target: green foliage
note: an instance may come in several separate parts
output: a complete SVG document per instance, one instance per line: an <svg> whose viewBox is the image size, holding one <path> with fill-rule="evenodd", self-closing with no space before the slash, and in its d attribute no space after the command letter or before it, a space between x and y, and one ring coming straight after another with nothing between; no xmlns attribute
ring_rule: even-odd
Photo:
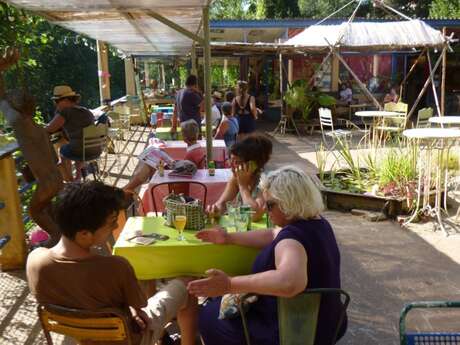
<svg viewBox="0 0 460 345"><path fill-rule="evenodd" d="M50 24L41 17L30 14L0 1L0 47L15 46L20 49L21 58L16 67L11 69L5 73L6 88L15 88L26 89L35 97L38 108L45 120L49 119L53 112L53 105L50 99L54 85L67 84L82 95L82 105L92 108L99 106L99 96L97 68L96 42L84 36ZM124 62L117 56L116 51L112 50L109 56L109 64L112 77L111 84L112 98L121 97L124 93Z"/></svg>
<svg viewBox="0 0 460 345"><path fill-rule="evenodd" d="M289 87L285 94L284 99L289 106L302 112L304 119L308 119L311 112L314 108L320 106L325 107L329 107L335 104L336 102L335 98L319 91L313 91L310 87L305 80L297 80Z"/></svg>
<svg viewBox="0 0 460 345"><path fill-rule="evenodd" d="M263 0L264 5L265 9L265 14L266 18L295 18L300 17L300 12L298 2L298 0Z"/></svg>
<svg viewBox="0 0 460 345"><path fill-rule="evenodd" d="M449 18L450 19L456 19L460 18L460 2L457 0L433 0L430 5L430 10L429 12L430 18L443 19Z"/></svg>

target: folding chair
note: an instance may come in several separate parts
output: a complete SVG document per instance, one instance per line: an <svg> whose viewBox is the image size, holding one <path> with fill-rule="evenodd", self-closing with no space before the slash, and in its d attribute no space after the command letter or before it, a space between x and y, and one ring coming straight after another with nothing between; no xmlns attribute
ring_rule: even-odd
<svg viewBox="0 0 460 345"><path fill-rule="evenodd" d="M460 301L427 301L423 302L412 302L405 305L401 311L399 323L400 339L400 345L460 345L460 332L437 332L433 331L427 332L406 332L406 318L409 312L413 309L417 309L438 308L442 309L449 308L460 308Z"/></svg>
<svg viewBox="0 0 460 345"><path fill-rule="evenodd" d="M203 192L203 199L201 199L204 207L206 205L207 193L207 186L201 182L195 181L178 181L176 182L165 182L154 185L151 189L151 193L155 215L158 216L158 210L155 199L155 190L165 185L169 186L168 187L168 193L181 194L186 196L190 196L190 187L193 185L199 186Z"/></svg>
<svg viewBox="0 0 460 345"><path fill-rule="evenodd" d="M355 128L357 130L351 131L353 130L335 129L334 127L334 123L331 110L327 108L319 108L319 119L323 142L330 150L334 149L336 145L338 140L342 141L342 138L346 140L351 139L354 133L359 132L363 132L361 129L351 122L345 119L340 119L340 121L345 123L346 126ZM327 143L326 137L330 137L333 138L333 144L330 148ZM326 129L330 129L327 132Z"/></svg>
<svg viewBox="0 0 460 345"><path fill-rule="evenodd" d="M350 296L344 290L336 288L320 288L308 290L292 298L286 298L278 297L277 300L280 345L314 345L315 343L318 318L322 298L326 295L336 295L340 300L341 307L336 316L337 323L329 326L332 335L330 344L323 339L319 339L319 343L323 345L331 345L335 344L346 316L346 310L350 301ZM243 327L247 345L251 345L246 317L243 311L242 304L239 308L242 316Z"/></svg>
<svg viewBox="0 0 460 345"><path fill-rule="evenodd" d="M92 168L92 172L94 179L100 179L100 169L98 163L102 154L103 154L107 147L108 129L107 125L104 124L92 125L83 128L83 152L82 159L79 161L88 167ZM99 149L97 150L93 150L98 152L97 154L87 155L87 150L91 149ZM101 170L105 170L105 165L107 157L105 156L104 168ZM83 178L86 179L86 173L83 173Z"/></svg>
<svg viewBox="0 0 460 345"><path fill-rule="evenodd" d="M433 109L429 107L428 108L424 108L419 110L417 115L417 119L416 128L423 128L430 127L429 118L433 116Z"/></svg>
<svg viewBox="0 0 460 345"><path fill-rule="evenodd" d="M53 343L50 332L61 334L74 338L79 342L84 341L124 341L123 344L132 345L129 323L126 315L118 309L110 308L91 311L67 308L60 306L48 304L39 304L37 309L39 317L45 336L48 345L53 345Z"/></svg>

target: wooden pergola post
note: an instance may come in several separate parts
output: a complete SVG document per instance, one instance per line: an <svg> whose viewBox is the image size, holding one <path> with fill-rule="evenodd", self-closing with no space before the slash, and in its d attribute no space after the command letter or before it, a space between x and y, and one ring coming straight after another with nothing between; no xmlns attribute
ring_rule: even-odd
<svg viewBox="0 0 460 345"><path fill-rule="evenodd" d="M110 80L110 76L108 62L108 47L106 43L98 40L97 43L97 49L98 71L99 86L100 96L100 104L103 105L103 101L107 99L111 99Z"/></svg>
<svg viewBox="0 0 460 345"><path fill-rule="evenodd" d="M128 57L124 59L125 69L125 76L126 94L130 96L134 96L137 94L136 91L135 83L134 68L132 60L130 57Z"/></svg>

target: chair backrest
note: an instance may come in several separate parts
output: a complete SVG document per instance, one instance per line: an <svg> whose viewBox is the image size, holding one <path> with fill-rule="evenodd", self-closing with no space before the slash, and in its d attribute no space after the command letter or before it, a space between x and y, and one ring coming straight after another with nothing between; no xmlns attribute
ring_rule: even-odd
<svg viewBox="0 0 460 345"><path fill-rule="evenodd" d="M99 124L97 125L91 125L83 128L83 161L86 161L86 150L93 148L99 148L101 153L106 146L107 142L108 126L105 124Z"/></svg>
<svg viewBox="0 0 460 345"><path fill-rule="evenodd" d="M418 111L416 128L417 127L418 128L424 127L428 127L430 125L428 119L433 116L433 109L429 107L427 108L423 108Z"/></svg>
<svg viewBox="0 0 460 345"><path fill-rule="evenodd" d="M104 309L92 311L73 309L47 304L40 304L37 309L39 317L48 345L53 345L53 343L49 332L53 332L69 336L80 342L84 340L101 341L124 341L124 344L132 344L131 336L127 317L119 309Z"/></svg>
<svg viewBox="0 0 460 345"><path fill-rule="evenodd" d="M401 102L399 102L395 104L393 111L402 113L403 116L407 115L408 109L408 104Z"/></svg>
<svg viewBox="0 0 460 345"><path fill-rule="evenodd" d="M332 345L336 342L340 330L345 318L346 312L350 299L349 295L344 290L332 288L324 288L322 289L311 289L292 298L278 298L278 311L279 329L280 345L314 345L315 341L321 300L325 295L337 295L341 300L341 308L337 317L337 324L331 327L334 331L331 344L327 344L322 338L320 344Z"/></svg>
<svg viewBox="0 0 460 345"><path fill-rule="evenodd" d="M396 103L392 102L389 102L384 104L384 111L395 111Z"/></svg>
<svg viewBox="0 0 460 345"><path fill-rule="evenodd" d="M162 186L167 185L168 189L168 193L180 194L184 194L186 196L190 196L190 189L192 185L199 186L203 192L203 198L201 199L203 206L206 206L207 194L207 186L201 182L195 181L179 181L175 182L165 182L154 185L151 189L151 195L155 214L158 216L158 209L155 198L155 191Z"/></svg>
<svg viewBox="0 0 460 345"><path fill-rule="evenodd" d="M460 308L460 301L423 301L419 302L414 302L406 304L401 311L399 323L400 341L400 345L408 345L425 344L429 345L434 344L439 344L460 345L460 332L443 332L432 330L425 332L406 332L406 317L410 310L415 309L429 309L437 308L441 309L450 308ZM458 321L456 319L452 319L453 323Z"/></svg>
<svg viewBox="0 0 460 345"><path fill-rule="evenodd" d="M325 128L323 127L328 127L332 130L334 130L333 124L333 120L331 110L328 108L319 108L319 117L321 129L322 130Z"/></svg>

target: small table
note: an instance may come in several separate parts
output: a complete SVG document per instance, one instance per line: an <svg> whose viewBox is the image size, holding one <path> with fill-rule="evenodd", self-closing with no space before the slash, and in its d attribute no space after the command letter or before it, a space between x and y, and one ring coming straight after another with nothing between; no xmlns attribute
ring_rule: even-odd
<svg viewBox="0 0 460 345"><path fill-rule="evenodd" d="M195 175L190 177L174 176L169 176L170 170L165 170L164 176L160 177L157 171L150 181L149 185L142 195L142 205L144 214L154 211L152 196L152 189L154 185L166 182L178 182L185 181L189 182L196 181L205 184L207 188L207 198L205 206L213 204L217 201L224 191L227 183L230 179L232 175L231 169L215 169L215 176L209 176L208 169L198 169ZM155 203L157 206L157 212L164 212L163 198L168 195L168 189L167 185L155 189ZM201 198L203 194L202 188L191 185L190 190L190 196L196 198Z"/></svg>
<svg viewBox="0 0 460 345"><path fill-rule="evenodd" d="M448 165L443 162L449 161L449 153L450 149L460 137L460 130L456 129L438 128L418 128L405 130L402 134L406 137L417 142L419 149L418 157L417 161L418 165L418 176L417 199L416 206L413 214L403 225L411 223L420 212L436 218L439 226L448 237L449 234L442 223L442 211L447 212L447 197ZM435 204L433 208L430 204L430 200L432 180L434 174L435 194ZM444 192L444 197L442 201L442 192ZM421 198L423 194L423 201L421 205Z"/></svg>
<svg viewBox="0 0 460 345"><path fill-rule="evenodd" d="M133 267L137 278L143 280L166 278L181 276L204 276L206 270L212 268L220 269L232 276L250 273L253 262L258 253L259 249L233 245L219 245L202 242L195 237L196 231L184 231L185 241L177 241L178 233L176 229L164 225L165 219L161 217L129 217L121 234L114 246L113 254L125 257ZM142 230L144 234L155 233L169 236L168 241L158 241L150 245L136 245L126 240L126 235L136 230ZM262 229L267 228L265 219L259 223L252 222L252 229ZM222 217L220 222L227 222L226 217ZM228 228L229 232L235 231L234 228Z"/></svg>
<svg viewBox="0 0 460 345"><path fill-rule="evenodd" d="M427 120L431 123L441 125L441 127L444 127L444 125L450 126L453 125L460 125L460 116L435 116L437 117L432 117Z"/></svg>
<svg viewBox="0 0 460 345"><path fill-rule="evenodd" d="M186 154L187 144L183 141L169 140L164 142L164 145L153 140L149 144L162 150L170 155L173 159L178 160L184 159ZM222 163L226 161L227 157L227 152L224 140L213 140L212 144L213 148L213 160ZM200 146L202 147L206 147L206 140L199 140Z"/></svg>

